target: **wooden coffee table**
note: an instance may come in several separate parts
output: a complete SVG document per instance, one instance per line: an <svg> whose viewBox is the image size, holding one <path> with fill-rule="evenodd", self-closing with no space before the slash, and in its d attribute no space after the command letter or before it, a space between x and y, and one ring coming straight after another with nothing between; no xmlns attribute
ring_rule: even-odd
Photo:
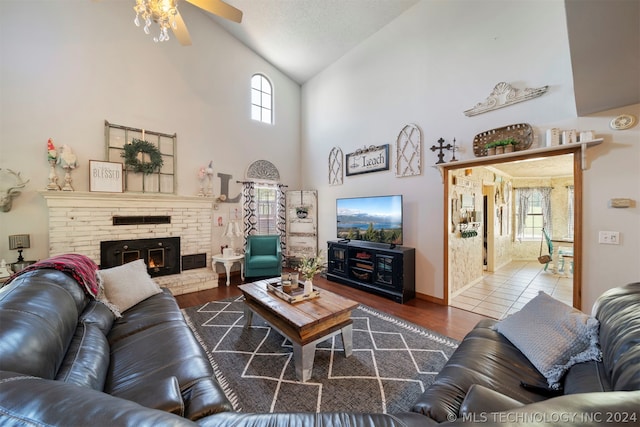
<svg viewBox="0 0 640 427"><path fill-rule="evenodd" d="M311 377L316 345L334 335L341 334L343 342L345 357L349 357L352 352L352 326L351 313L358 303L325 290L321 290L318 298L293 304L283 300L267 290L267 282L278 282L280 278L274 278L237 286L243 292L245 299L245 307L246 325L251 326L253 313L257 314L276 330L292 342L295 370L297 378L302 382L306 381Z"/></svg>

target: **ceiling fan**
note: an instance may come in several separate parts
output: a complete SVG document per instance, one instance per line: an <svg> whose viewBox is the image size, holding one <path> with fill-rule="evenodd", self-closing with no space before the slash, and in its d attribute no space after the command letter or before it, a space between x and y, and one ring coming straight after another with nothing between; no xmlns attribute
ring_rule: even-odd
<svg viewBox="0 0 640 427"><path fill-rule="evenodd" d="M156 22L160 27L160 33L158 37L154 37L154 41L161 42L169 39L168 32L170 28L182 46L188 46L192 44L191 39L186 25L178 9L178 3L182 0L136 0L136 5L133 7L136 13L136 17L134 21L137 26L144 24L144 30L146 34L150 34L150 27L152 22ZM228 4L221 0L184 0L206 11L232 21L239 23L241 22L243 13L238 9Z"/></svg>

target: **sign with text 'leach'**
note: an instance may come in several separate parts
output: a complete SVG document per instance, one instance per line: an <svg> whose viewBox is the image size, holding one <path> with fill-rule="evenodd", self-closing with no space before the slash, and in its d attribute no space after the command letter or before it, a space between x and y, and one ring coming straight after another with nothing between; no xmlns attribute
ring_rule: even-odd
<svg viewBox="0 0 640 427"><path fill-rule="evenodd" d="M355 152L346 155L346 174L347 176L384 170L389 170L389 144L378 146L371 146L368 148L356 150Z"/></svg>

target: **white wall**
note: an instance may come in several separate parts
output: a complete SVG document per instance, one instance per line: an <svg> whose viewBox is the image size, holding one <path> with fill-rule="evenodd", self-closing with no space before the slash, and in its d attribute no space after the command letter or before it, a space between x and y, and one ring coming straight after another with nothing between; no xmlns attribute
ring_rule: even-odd
<svg viewBox="0 0 640 427"><path fill-rule="evenodd" d="M0 257L12 262L17 253L8 250L8 234L31 233L32 248L24 252L27 259L39 259L48 256L47 208L39 192L47 186L46 140L52 136L57 145L68 144L75 150L81 165L72 174L74 189L88 192L88 159L105 160L104 120L117 124L168 133L178 133L178 194L195 195L198 190L197 169L213 159L215 171L233 175L230 194L237 195L241 188L235 181L243 178L248 164L259 159L269 160L279 169L283 183L295 189L299 184L299 159L300 116L299 111L300 87L229 35L196 8L186 2L180 9L191 34L194 45L182 48L174 37L168 42L156 43L133 24L132 2L75 0L64 1L4 0L0 3L0 167L20 171L30 182L9 213L0 213ZM274 127L250 120L250 77L257 72L267 75L275 88ZM213 192L220 190L218 178Z"/></svg>
<svg viewBox="0 0 640 427"><path fill-rule="evenodd" d="M566 128L592 129L607 142L589 151L590 168L585 175L585 253L583 306L587 308L603 289L640 278L640 267L637 262L640 228L637 208L612 212L606 208L606 200L613 196L640 199L638 172L640 164L640 144L630 142L638 139L638 128L613 134L607 126L615 111L591 118L576 118L564 1L442 1L424 0L304 85L302 91L302 129L303 187L319 190L319 239L321 244L335 237L335 201L336 197L403 193L405 207L405 245L417 249L416 289L420 294L443 298L443 186L440 174L432 167L438 157L428 149L441 137L450 143L454 137L461 148L458 159L473 158L473 136L485 130L525 121L542 133L553 124ZM342 186L328 186L328 155L332 147L340 147L346 154L368 145L391 144L392 152L399 132L407 123L415 123L422 128L424 136L424 171L420 177L396 178L393 170L346 177ZM497 83L506 81L519 89L549 85L549 91L539 98L469 118L462 113L486 98ZM603 248L595 243L593 229L617 229L625 236L623 245ZM621 172L629 178L605 189L599 177L618 174L622 163L628 168ZM623 110L637 113L638 106Z"/></svg>

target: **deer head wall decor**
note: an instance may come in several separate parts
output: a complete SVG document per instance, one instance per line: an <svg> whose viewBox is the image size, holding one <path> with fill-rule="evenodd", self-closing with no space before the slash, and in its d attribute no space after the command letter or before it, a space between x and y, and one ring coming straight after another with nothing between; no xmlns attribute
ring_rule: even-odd
<svg viewBox="0 0 640 427"><path fill-rule="evenodd" d="M9 176L13 182L12 182L8 188L0 187L0 212L9 212L12 207L12 202L14 198L21 194L21 189L25 187L29 180L24 181L20 175L20 173L17 173L9 169L4 169L0 168L0 173L2 173Z"/></svg>

